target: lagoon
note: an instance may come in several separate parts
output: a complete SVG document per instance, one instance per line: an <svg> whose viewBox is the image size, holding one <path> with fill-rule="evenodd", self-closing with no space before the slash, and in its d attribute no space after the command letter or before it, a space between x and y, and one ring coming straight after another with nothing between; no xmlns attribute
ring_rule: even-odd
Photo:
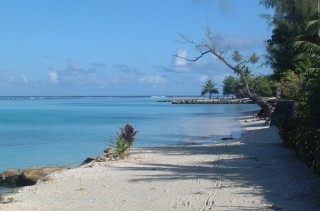
<svg viewBox="0 0 320 211"><path fill-rule="evenodd" d="M223 137L238 137L241 133L240 125L236 118L240 116L245 112L259 109L257 105L249 104L215 105L173 105L169 103L159 103L157 97L146 97L0 97L0 172L9 169L21 169L42 166L64 165L75 166L82 162L85 158L98 156L115 141L117 132L122 127L128 123L133 125L135 129L139 131L134 147L166 146L196 144L219 143ZM163 97L160 99L170 99L170 97Z"/></svg>

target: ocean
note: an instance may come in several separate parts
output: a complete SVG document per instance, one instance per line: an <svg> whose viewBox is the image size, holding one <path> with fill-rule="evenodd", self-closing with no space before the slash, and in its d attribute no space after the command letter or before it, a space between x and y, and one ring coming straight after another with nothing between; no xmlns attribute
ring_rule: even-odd
<svg viewBox="0 0 320 211"><path fill-rule="evenodd" d="M208 144L221 142L222 137L238 137L242 132L237 118L245 112L259 109L257 105L251 104L226 104L204 105L192 105L164 103L157 100L173 99L169 97L155 97L0 97L0 172L10 169L22 169L34 167L60 165L77 166L88 157L94 157L102 154L104 149L109 148L116 139L117 132L127 124L133 125L135 129L139 131L134 147L166 146L196 144Z"/></svg>

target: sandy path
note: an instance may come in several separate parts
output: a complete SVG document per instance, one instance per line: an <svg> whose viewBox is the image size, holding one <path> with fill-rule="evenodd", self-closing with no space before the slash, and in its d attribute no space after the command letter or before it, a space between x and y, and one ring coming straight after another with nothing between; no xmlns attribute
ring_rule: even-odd
<svg viewBox="0 0 320 211"><path fill-rule="evenodd" d="M313 176L309 169L299 162L291 151L283 148L276 128L254 130L242 136L240 140L218 145L155 148L135 150L129 160L116 162L96 163L92 166L83 167L69 170L52 175L52 180L40 183L35 186L22 188L21 192L10 196L16 202L0 205L0 210L138 210L300 210L320 210L319 194L320 186L319 177Z"/></svg>

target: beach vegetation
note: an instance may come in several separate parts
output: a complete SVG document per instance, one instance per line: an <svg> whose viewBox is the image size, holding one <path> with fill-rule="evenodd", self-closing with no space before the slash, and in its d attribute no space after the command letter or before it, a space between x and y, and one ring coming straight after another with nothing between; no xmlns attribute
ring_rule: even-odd
<svg viewBox="0 0 320 211"><path fill-rule="evenodd" d="M216 84L211 81L213 80L208 80L202 88L201 95L204 96L205 94L209 94L209 99L211 99L211 95L214 94L218 94L219 92L217 88L216 89Z"/></svg>
<svg viewBox="0 0 320 211"><path fill-rule="evenodd" d="M123 159L125 157L126 153L126 152L129 148L131 146L127 145L126 144L123 138L119 138L119 136L116 143L116 151L119 157L119 158Z"/></svg>
<svg viewBox="0 0 320 211"><path fill-rule="evenodd" d="M132 125L128 124L126 124L124 128L120 128L120 132L117 135L117 137L115 149L120 159L124 159L124 157L129 155L129 153L134 141L136 140L135 136L138 132L137 130L136 132Z"/></svg>
<svg viewBox="0 0 320 211"><path fill-rule="evenodd" d="M271 39L267 40L267 61L274 70L272 77L281 85L281 97L287 99L295 101L298 106L293 117L289 119L279 119L276 123L285 146L293 149L299 158L312 168L316 173L320 174L320 45L320 29L319 16L320 2L317 0L288 0L284 1L280 0L261 0L260 2L268 8L273 8L275 12L274 16L269 18L270 24L273 28Z"/></svg>
<svg viewBox="0 0 320 211"><path fill-rule="evenodd" d="M272 76L275 80L280 81L282 73L288 70L296 71L295 63L293 62L293 58L297 56L298 52L294 50L292 43L296 41L297 37L303 34L305 27L306 23L312 15L317 7L317 0L260 0L260 4L264 6L269 9L270 8L274 10L274 15L266 14L260 15L265 18L269 25L269 27L273 28L271 38L265 41L267 54L266 57L266 62L273 70ZM313 38L309 36L307 41L314 41L314 36Z"/></svg>
<svg viewBox="0 0 320 211"><path fill-rule="evenodd" d="M223 81L223 88L222 86L223 95L232 95L238 98L242 97L239 91L241 88L241 82L239 78L235 77L230 75L230 76L225 77L225 79Z"/></svg>
<svg viewBox="0 0 320 211"><path fill-rule="evenodd" d="M297 74L293 71L289 70L281 74L281 83L280 81L281 89L281 94L282 98L287 99L291 99L297 101L302 100L301 97L303 96L304 88L305 84L306 86L306 81L305 74Z"/></svg>
<svg viewBox="0 0 320 211"><path fill-rule="evenodd" d="M261 75L257 76L253 76L248 74L247 76L247 80L252 93L253 93L257 96L266 97L271 97L276 95L276 83L272 80L270 76ZM243 86L241 79L238 77L231 76L227 76L223 81L223 94L226 95L232 95L238 98L241 98L246 97L245 96L241 90Z"/></svg>
<svg viewBox="0 0 320 211"><path fill-rule="evenodd" d="M251 77L249 80L249 85L252 90L252 91L256 96L265 97L271 97L276 96L276 85L274 81L272 80L271 80L270 76L264 75L257 75L259 76Z"/></svg>

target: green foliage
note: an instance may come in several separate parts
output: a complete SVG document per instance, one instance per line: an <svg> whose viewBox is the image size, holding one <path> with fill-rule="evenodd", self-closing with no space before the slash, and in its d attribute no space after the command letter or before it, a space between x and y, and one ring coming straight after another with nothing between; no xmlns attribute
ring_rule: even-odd
<svg viewBox="0 0 320 211"><path fill-rule="evenodd" d="M281 136L284 141L284 145L287 147L292 148L300 159L313 169L316 173L320 174L320 127L314 124L314 122L307 118L303 118L299 117L294 119L280 122L278 124L279 131Z"/></svg>
<svg viewBox="0 0 320 211"><path fill-rule="evenodd" d="M209 94L209 99L211 99L211 95L214 94L218 94L219 92L215 86L217 86L211 81L213 80L208 80L204 86L203 87L201 93L202 96L206 94Z"/></svg>
<svg viewBox="0 0 320 211"><path fill-rule="evenodd" d="M223 81L223 95L235 95L235 97L240 98L241 96L240 92L239 91L241 88L241 83L240 79L232 76L227 76Z"/></svg>
<svg viewBox="0 0 320 211"><path fill-rule="evenodd" d="M245 58L244 57L238 50L237 50L233 52L232 57L232 59L235 63L236 61L236 69L241 70L242 72L242 69L245 73L249 73L251 72L251 68L247 66L250 62L253 65L257 63L260 59L260 57L255 53L253 53ZM239 72L235 72L238 74L239 74Z"/></svg>
<svg viewBox="0 0 320 211"><path fill-rule="evenodd" d="M256 53L254 53L250 55L249 59L250 63L254 64L258 62L260 58L259 57Z"/></svg>
<svg viewBox="0 0 320 211"><path fill-rule="evenodd" d="M294 72L289 70L283 73L282 72L281 85L281 94L283 98L298 101L302 97L301 93L303 90L305 82L305 78L302 73L299 75Z"/></svg>
<svg viewBox="0 0 320 211"><path fill-rule="evenodd" d="M287 72L283 79L284 81L286 78L287 87L288 91L297 87L298 91L296 93L292 94L299 105L296 116L294 119L279 122L277 125L280 131L280 135L284 141L285 146L292 148L300 159L310 166L314 171L320 174L320 76L319 71L309 71L304 74L297 75L290 71ZM300 85L295 84L300 82Z"/></svg>
<svg viewBox="0 0 320 211"><path fill-rule="evenodd" d="M316 11L318 7L318 0L259 0L265 7L275 9L275 13L273 17L269 17L270 25L274 27L271 38L267 42L268 62L274 70L274 78L281 82L282 97L295 100L298 105L295 118L285 120L278 120L277 124L281 136L284 141L285 146L292 148L296 153L300 159L310 166L316 172L320 175L320 50L319 46L320 40L319 34L320 30L319 15L319 11Z"/></svg>
<svg viewBox="0 0 320 211"><path fill-rule="evenodd" d="M129 124L127 124L124 128L120 128L120 133L118 133L118 135L115 148L118 155L121 159L125 159L123 158L130 153L126 152L132 147L133 143L135 140L135 136L138 132L139 131L135 131L133 127Z"/></svg>
<svg viewBox="0 0 320 211"><path fill-rule="evenodd" d="M274 82L267 76L256 76L249 81L249 85L251 86L252 90L253 93L257 96L266 97L270 97L275 96L275 89Z"/></svg>
<svg viewBox="0 0 320 211"><path fill-rule="evenodd" d="M267 8L273 8L275 12L274 16L269 18L269 23L273 28L272 34L271 38L266 41L267 46L266 49L268 54L267 57L267 62L272 68L274 72L273 74L273 78L279 81L281 77L283 71L291 70L295 70L293 59L297 54L292 45L292 44L300 34L301 35L304 30L306 22L309 18L315 11L317 7L317 0L260 0L260 4L264 5ZM314 41L312 37L308 37L311 38L307 41Z"/></svg>
<svg viewBox="0 0 320 211"><path fill-rule="evenodd" d="M309 68L318 68L319 70L320 64L320 30L320 21L319 19L320 15L317 11L307 23L305 29L302 34L298 36L296 40L292 45L297 55L293 58L295 62L299 64L304 63L309 64L307 65L314 64Z"/></svg>
<svg viewBox="0 0 320 211"><path fill-rule="evenodd" d="M270 78L269 76L259 76L253 77L248 74L247 76L247 80L250 87L252 93L253 93L257 96L266 97L270 97L275 96L275 87L274 83ZM238 98L245 97L241 91L243 87L242 81L238 78L232 76L228 76L224 79L223 84L223 94L226 95L234 95Z"/></svg>
<svg viewBox="0 0 320 211"><path fill-rule="evenodd" d="M243 61L243 57L237 49L236 52L235 50L232 56L232 58L235 62L239 63Z"/></svg>
<svg viewBox="0 0 320 211"><path fill-rule="evenodd" d="M119 157L122 159L125 157L126 153L126 152L131 146L126 144L125 140L122 138L118 138L116 144L116 151Z"/></svg>

